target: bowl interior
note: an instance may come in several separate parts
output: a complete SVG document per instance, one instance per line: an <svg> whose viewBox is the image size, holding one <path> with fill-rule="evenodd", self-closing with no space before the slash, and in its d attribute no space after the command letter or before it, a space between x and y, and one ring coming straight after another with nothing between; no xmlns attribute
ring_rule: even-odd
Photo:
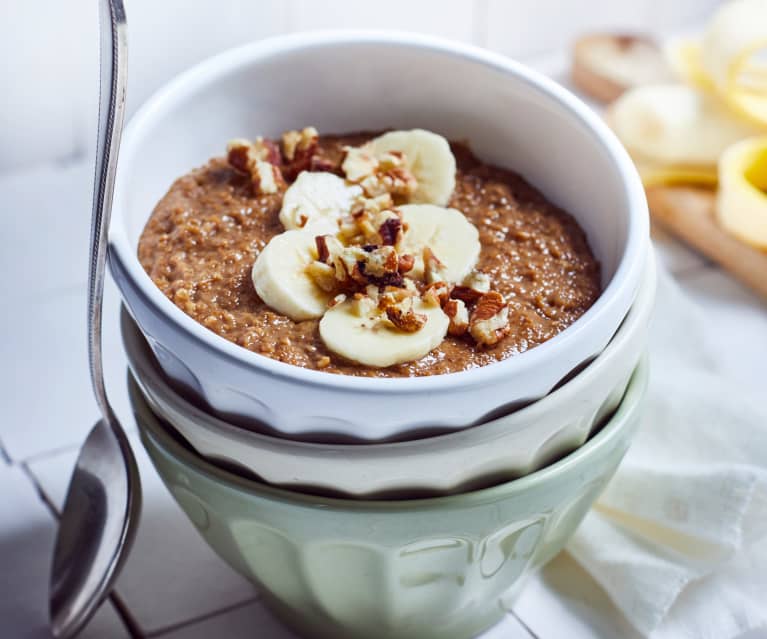
<svg viewBox="0 0 767 639"><path fill-rule="evenodd" d="M624 181L627 161L599 118L561 87L513 62L460 45L396 34L315 36L305 34L247 46L218 56L182 75L152 100L131 122L125 137L115 203L117 228L111 237L120 236L134 254L140 233L153 207L175 179L223 151L228 140L235 137L274 136L288 129L314 124L320 132L344 132L369 129L424 127L453 139L466 140L483 160L516 170L579 220L603 269L603 287L614 277L626 249L630 224L628 211L635 205Z"/></svg>

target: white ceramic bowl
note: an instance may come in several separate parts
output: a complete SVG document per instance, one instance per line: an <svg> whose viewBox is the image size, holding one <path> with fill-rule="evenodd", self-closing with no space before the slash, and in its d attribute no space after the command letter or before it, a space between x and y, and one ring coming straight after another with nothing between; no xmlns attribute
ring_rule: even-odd
<svg viewBox="0 0 767 639"><path fill-rule="evenodd" d="M597 115L560 85L512 60L476 48L414 34L371 32L322 32L266 40L221 54L184 73L153 97L127 126L121 151L110 240L110 266L126 304L175 387L191 391L214 412L238 423L260 423L286 436L310 440L325 436L369 441L412 437L431 428L454 429L467 427L518 403L543 397L571 371L601 352L627 313L638 288L649 241L646 200L637 173L621 145ZM199 325L164 296L140 266L135 253L139 235L154 206L176 178L221 152L227 140L237 136L278 135L282 130L312 124L324 133L367 129L425 127L451 138L466 140L483 160L515 169L578 219L603 270L603 293L591 309L559 335L534 349L496 364L451 375L400 379L374 379L334 375L287 365L241 348Z"/></svg>
<svg viewBox="0 0 767 639"><path fill-rule="evenodd" d="M599 424L617 407L644 348L655 297L656 280L655 263L651 256L636 302L607 348L586 368L548 396L509 415L467 429L435 437L396 443L336 445L299 442L260 434L219 420L189 403L171 389L136 326L123 312L122 332L131 370L152 410L182 436L199 453L215 463L223 462L275 486L306 492L327 492L365 498L404 497L458 493L491 485L530 473L579 447Z"/></svg>

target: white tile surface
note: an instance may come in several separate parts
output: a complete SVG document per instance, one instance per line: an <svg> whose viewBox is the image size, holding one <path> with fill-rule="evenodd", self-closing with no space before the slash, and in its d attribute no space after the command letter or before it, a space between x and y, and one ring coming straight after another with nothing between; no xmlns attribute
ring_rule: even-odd
<svg viewBox="0 0 767 639"><path fill-rule="evenodd" d="M186 0L125 0L131 43L129 59L130 75L127 107L129 116L158 88L179 72L206 58L224 50L273 35L287 31L287 2L254 2L250 0L228 0L224 2L213 0L201 0L191 3Z"/></svg>
<svg viewBox="0 0 767 639"><path fill-rule="evenodd" d="M22 320L14 313L0 313L0 358L4 363L0 373L0 398L4 417L0 422L0 435L11 459L18 461L52 450L79 445L95 422L98 412L92 394L88 372L86 341L86 295L82 284L77 288L50 293L37 300L18 300L13 302L25 311ZM119 336L117 293L110 281L104 313L104 357L108 391L114 407L126 426L132 424L125 386L126 363ZM12 293L4 299L15 299Z"/></svg>
<svg viewBox="0 0 767 639"><path fill-rule="evenodd" d="M0 636L10 639L52 639L48 626L48 610L47 591L51 555L55 538L55 520L38 495L31 480L19 466L0 465ZM128 639L128 634L111 604L107 602L99 611L93 621L82 635L82 639Z"/></svg>
<svg viewBox="0 0 767 639"><path fill-rule="evenodd" d="M131 554L115 588L143 632L154 633L189 620L216 612L257 597L253 587L224 564L205 543L172 498L156 473L136 436L132 436L131 441L140 469L143 491L143 507L140 525ZM72 451L49 457L30 463L30 469L51 501L60 509L65 495L67 480L74 465L76 453Z"/></svg>
<svg viewBox="0 0 767 639"><path fill-rule="evenodd" d="M160 635L164 639L208 639L212 637L224 637L228 639L251 639L256 636L260 639L298 639L296 635L281 625L260 602L254 602L232 609L198 622L182 626ZM481 635L476 639L531 639L532 636L514 616L508 614L501 622Z"/></svg>
<svg viewBox="0 0 767 639"><path fill-rule="evenodd" d="M159 635L163 639L209 639L215 637L219 637L223 639L271 639L298 639L296 635L285 628L268 612L260 602L251 602L195 623L188 624Z"/></svg>
<svg viewBox="0 0 767 639"><path fill-rule="evenodd" d="M598 30L612 28L642 30L650 25L652 0L636 0L632 2L617 2L613 0L592 0L587 4L580 2L563 2L559 0L489 0L487 42L488 47L513 57L518 57L558 49L568 48L579 33L589 30Z"/></svg>
<svg viewBox="0 0 767 639"><path fill-rule="evenodd" d="M292 30L351 28L384 29L392 29L422 32L464 41L470 41L474 33L472 0L423 0L416 2L409 0L390 0L386 3L362 2L355 0L324 0L320 3L313 0L290 0L290 25Z"/></svg>
<svg viewBox="0 0 767 639"><path fill-rule="evenodd" d="M78 287L87 280L89 234L93 177L93 164L83 162L62 167L51 163L30 170L0 175L0 200L2 207L0 214L0 237L12 239L4 242L0 257L0 270L4 275L0 280L0 295L4 300L10 297L19 302L38 297L46 298L53 292Z"/></svg>

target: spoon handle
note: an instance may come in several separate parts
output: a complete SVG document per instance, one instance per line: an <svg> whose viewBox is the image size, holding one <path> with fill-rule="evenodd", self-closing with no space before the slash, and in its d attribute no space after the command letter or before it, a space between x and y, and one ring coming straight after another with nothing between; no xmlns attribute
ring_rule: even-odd
<svg viewBox="0 0 767 639"><path fill-rule="evenodd" d="M88 343L90 371L94 394L103 416L113 428L117 420L107 398L103 374L102 353L102 302L104 286L108 234L118 154L124 116L127 81L127 28L123 0L101 0L99 9L101 36L99 110L90 246L88 305Z"/></svg>

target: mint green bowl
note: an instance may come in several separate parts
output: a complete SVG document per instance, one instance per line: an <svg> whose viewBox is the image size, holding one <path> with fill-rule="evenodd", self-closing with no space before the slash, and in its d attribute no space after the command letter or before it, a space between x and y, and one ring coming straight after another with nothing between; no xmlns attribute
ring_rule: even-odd
<svg viewBox="0 0 767 639"><path fill-rule="evenodd" d="M132 378L129 390L142 440L162 480L210 546L233 568L258 585L267 604L288 625L304 636L332 639L355 638L447 639L472 637L500 619L519 591L527 574L558 554L619 465L638 426L647 379L647 362L643 358L634 373L619 408L599 433L570 455L533 474L494 487L453 496L403 501L363 501L317 497L275 488L235 475L209 463L176 440L151 412Z"/></svg>

